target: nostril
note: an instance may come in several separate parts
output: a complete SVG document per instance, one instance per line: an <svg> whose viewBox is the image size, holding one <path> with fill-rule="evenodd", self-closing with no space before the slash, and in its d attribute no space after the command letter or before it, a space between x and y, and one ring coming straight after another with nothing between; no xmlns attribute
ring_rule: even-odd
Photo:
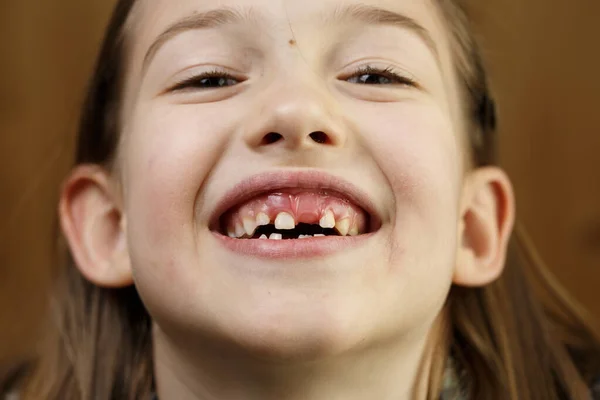
<svg viewBox="0 0 600 400"><path fill-rule="evenodd" d="M330 140L327 134L321 131L317 131L315 132L314 132L309 135L312 140L317 143L322 144L326 144L330 143Z"/></svg>
<svg viewBox="0 0 600 400"><path fill-rule="evenodd" d="M263 145L267 145L275 143L284 138L281 134L275 132L271 132L269 133L263 137L262 142Z"/></svg>

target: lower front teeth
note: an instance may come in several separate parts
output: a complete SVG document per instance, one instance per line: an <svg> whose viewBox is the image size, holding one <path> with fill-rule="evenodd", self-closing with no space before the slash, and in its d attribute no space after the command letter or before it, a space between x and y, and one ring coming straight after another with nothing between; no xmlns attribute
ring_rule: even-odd
<svg viewBox="0 0 600 400"><path fill-rule="evenodd" d="M264 240L268 239L273 240L281 240L283 239L283 235L279 233L273 233L268 236L265 234L263 234L258 238ZM297 239L306 239L316 237L324 237L327 235L323 234L315 234L314 236L312 235L299 235ZM234 238L236 236L234 235L230 235L230 237Z"/></svg>
<svg viewBox="0 0 600 400"><path fill-rule="evenodd" d="M300 235L299 234L298 239L306 239L316 237L324 237L327 235L323 234L315 234L314 236L312 235ZM283 239L283 235L278 233L272 233L268 238L268 239L273 240L281 240ZM263 235L259 238L262 239L267 239L267 235Z"/></svg>

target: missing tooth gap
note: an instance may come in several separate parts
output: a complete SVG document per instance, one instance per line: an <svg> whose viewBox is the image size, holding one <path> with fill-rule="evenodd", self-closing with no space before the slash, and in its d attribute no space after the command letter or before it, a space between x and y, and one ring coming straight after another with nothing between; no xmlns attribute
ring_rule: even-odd
<svg viewBox="0 0 600 400"><path fill-rule="evenodd" d="M301 235L308 235L312 236L322 234L320 235L333 236L339 236L338 232L334 229L325 229L319 226L320 225L299 223L293 230L282 230L276 229L274 225L272 224L261 226L257 228L252 238L257 239L264 235L268 237L274 233L282 234L283 239L297 239Z"/></svg>

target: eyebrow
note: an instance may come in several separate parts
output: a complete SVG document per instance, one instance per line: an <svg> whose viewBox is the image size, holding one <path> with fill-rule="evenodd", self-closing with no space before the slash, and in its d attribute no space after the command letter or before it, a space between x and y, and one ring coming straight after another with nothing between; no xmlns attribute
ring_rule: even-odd
<svg viewBox="0 0 600 400"><path fill-rule="evenodd" d="M252 8L240 9L227 7L193 14L176 22L170 26L162 33L158 37L149 48L144 59L143 68L144 70L158 51L165 43L177 35L187 31L214 28L227 25L238 24L251 21L255 22L257 18Z"/></svg>
<svg viewBox="0 0 600 400"><path fill-rule="evenodd" d="M149 48L145 56L143 64L144 71L157 52L164 44L177 35L187 31L214 28L229 25L247 23L257 23L260 19L257 13L253 8L239 8L226 7L199 13L195 13L176 22L170 26L162 33L158 37ZM413 19L405 15L378 7L361 4L355 4L348 6L341 6L335 9L332 13L324 15L323 24L343 23L350 20L369 25L388 25L411 31L420 37L437 58L439 56L436 44L428 30Z"/></svg>
<svg viewBox="0 0 600 400"><path fill-rule="evenodd" d="M341 23L349 20L354 21L368 25L386 25L393 26L410 31L417 35L438 58L439 53L435 42L429 31L415 20L405 15L382 8L374 6L362 4L354 4L354 5L339 7L335 9L333 13L325 16L324 23L326 24Z"/></svg>

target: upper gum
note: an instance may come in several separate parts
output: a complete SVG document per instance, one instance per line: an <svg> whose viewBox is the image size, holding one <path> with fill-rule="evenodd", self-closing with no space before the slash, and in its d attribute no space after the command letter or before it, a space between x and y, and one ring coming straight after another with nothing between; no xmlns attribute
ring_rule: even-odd
<svg viewBox="0 0 600 400"><path fill-rule="evenodd" d="M307 191L307 192L293 194L283 193L273 193L262 196L249 201L230 213L229 220L235 224L243 224L244 217L255 221L259 213L264 212L269 218L272 224L280 212L286 212L293 216L297 224L300 221L312 224L318 224L322 216L329 210L333 212L336 222L345 218L349 219L351 224L365 225L364 212L361 208L346 201L334 195Z"/></svg>

